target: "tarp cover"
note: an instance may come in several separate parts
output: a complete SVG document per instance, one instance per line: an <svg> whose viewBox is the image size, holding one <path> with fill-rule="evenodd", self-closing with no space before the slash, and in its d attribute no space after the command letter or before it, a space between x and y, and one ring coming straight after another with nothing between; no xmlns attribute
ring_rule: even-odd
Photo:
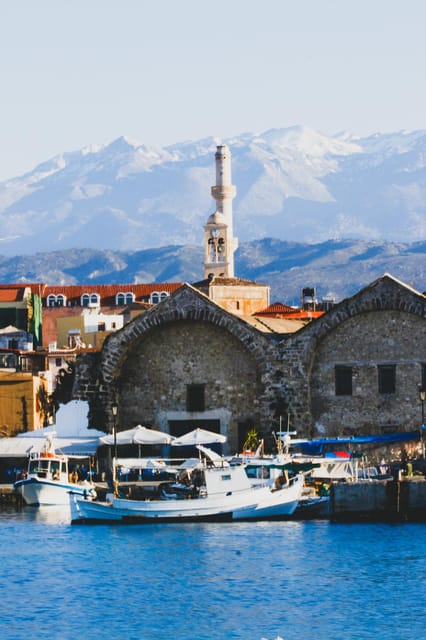
<svg viewBox="0 0 426 640"><path fill-rule="evenodd" d="M14 437L12 438L0 438L0 458L23 458L28 456L31 451L40 451L46 439L38 437ZM100 443L98 438L54 438L53 443L55 451L63 453L71 457L76 456L92 456L96 454L96 451Z"/></svg>

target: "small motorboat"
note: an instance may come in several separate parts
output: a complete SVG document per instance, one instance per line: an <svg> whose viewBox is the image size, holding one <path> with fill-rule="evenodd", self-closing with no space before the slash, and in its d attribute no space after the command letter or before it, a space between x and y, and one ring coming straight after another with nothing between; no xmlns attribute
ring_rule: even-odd
<svg viewBox="0 0 426 640"><path fill-rule="evenodd" d="M69 505L69 498L68 493L71 491L77 495L90 499L96 498L96 492L93 484L86 479L80 480L76 477L69 476L68 457L62 453L55 451L53 444L53 435L49 434L41 449L30 452L28 467L22 478L14 482L14 489L20 494L27 505Z"/></svg>

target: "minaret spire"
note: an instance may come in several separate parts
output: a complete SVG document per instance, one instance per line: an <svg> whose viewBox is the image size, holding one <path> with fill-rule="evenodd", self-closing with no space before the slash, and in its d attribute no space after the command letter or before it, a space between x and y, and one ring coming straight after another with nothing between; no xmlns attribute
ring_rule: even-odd
<svg viewBox="0 0 426 640"><path fill-rule="evenodd" d="M236 188L231 182L231 155L227 145L218 145L215 156L216 168L216 185L211 187L211 193L216 202L216 211L209 218L205 227L205 278L213 275L217 276L234 277L234 253L238 246L238 239L233 237L233 226L232 201L236 194Z"/></svg>

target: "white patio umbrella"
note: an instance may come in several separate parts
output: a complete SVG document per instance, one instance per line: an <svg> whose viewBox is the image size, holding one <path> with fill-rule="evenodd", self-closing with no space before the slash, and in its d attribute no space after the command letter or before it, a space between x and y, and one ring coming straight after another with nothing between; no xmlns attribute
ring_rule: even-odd
<svg viewBox="0 0 426 640"><path fill-rule="evenodd" d="M193 446L216 443L225 443L227 439L224 435L199 428L196 429L173 440L172 446Z"/></svg>
<svg viewBox="0 0 426 640"><path fill-rule="evenodd" d="M137 425L136 427L123 431L116 432L116 445L135 444L148 444L152 445L157 444L171 444L174 440L171 435L157 430L147 428L141 425ZM100 440L103 444L114 445L114 433L100 438Z"/></svg>

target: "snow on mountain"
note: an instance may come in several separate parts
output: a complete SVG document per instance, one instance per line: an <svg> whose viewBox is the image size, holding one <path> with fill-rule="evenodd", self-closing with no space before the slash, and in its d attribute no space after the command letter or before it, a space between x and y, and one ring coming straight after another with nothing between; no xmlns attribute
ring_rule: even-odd
<svg viewBox="0 0 426 640"><path fill-rule="evenodd" d="M231 148L233 182L238 189L234 203L234 230L242 242L265 237L304 242L320 242L332 238L352 238L410 242L426 239L426 131L387 133L361 138L345 132L330 137L303 125L257 133L246 133L224 140ZM204 223L214 207L209 188L215 183L214 152L221 141L213 137L179 143L163 148L121 137L106 145L92 145L78 151L66 152L39 165L32 171L0 184L0 254L9 255L87 247L128 251L178 244L201 245Z"/></svg>

